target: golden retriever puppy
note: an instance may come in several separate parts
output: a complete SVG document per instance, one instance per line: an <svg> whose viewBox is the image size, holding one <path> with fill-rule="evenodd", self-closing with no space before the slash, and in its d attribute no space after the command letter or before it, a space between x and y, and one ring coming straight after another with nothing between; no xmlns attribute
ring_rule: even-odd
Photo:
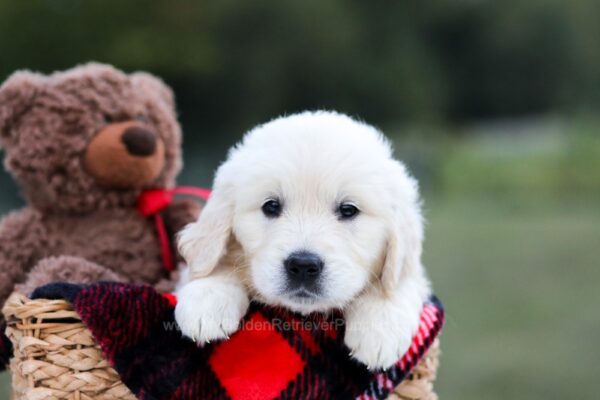
<svg viewBox="0 0 600 400"><path fill-rule="evenodd" d="M175 311L176 319L184 335L200 343L226 338L237 329L251 299L306 314L341 309L346 320L345 341L353 357L373 369L389 367L406 352L418 328L421 309L431 290L421 262L423 226L417 182L408 174L403 164L393 159L390 143L380 132L371 126L334 112L306 112L279 118L251 130L238 145L232 148L227 159L217 170L212 195L197 221L187 226L179 236L179 249L189 266L178 291L179 301Z"/></svg>

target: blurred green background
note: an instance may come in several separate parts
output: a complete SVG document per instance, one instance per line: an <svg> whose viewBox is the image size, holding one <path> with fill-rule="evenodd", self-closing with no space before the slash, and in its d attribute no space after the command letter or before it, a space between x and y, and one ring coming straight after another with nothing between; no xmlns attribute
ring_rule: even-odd
<svg viewBox="0 0 600 400"><path fill-rule="evenodd" d="M152 1L0 0L0 80L22 67L48 72L91 60L111 63L127 71L142 69L158 74L175 89L185 137L185 168L181 183L210 186L212 172L227 150L249 127L278 115L306 109L336 109L364 119L382 128L395 142L397 152L422 183L428 225L424 258L437 292L447 306L448 320L443 336L443 358L437 386L441 399L598 399L596 382L600 374L600 319L598 285L600 281L600 117L600 2L594 0L561 1L557 0L431 0L424 2L330 1ZM21 206L18 190L7 174L0 172L0 212ZM0 375L0 399L8 399L8 375Z"/></svg>

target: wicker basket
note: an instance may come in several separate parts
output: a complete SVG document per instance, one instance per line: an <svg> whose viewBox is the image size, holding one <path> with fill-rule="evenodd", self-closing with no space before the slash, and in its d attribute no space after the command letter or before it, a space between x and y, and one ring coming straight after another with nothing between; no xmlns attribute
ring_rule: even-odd
<svg viewBox="0 0 600 400"><path fill-rule="evenodd" d="M14 355L11 364L13 400L53 400L63 399L74 400L103 399L136 399L129 389L121 382L117 373L102 356L99 346L95 343L91 333L81 321L68 302L61 300L31 300L20 294L15 293L7 301L3 311L8 324L7 333L14 346ZM437 339L429 351L410 376L397 387L388 399L415 400L432 400L438 398L433 391L433 384L438 365L439 345Z"/></svg>

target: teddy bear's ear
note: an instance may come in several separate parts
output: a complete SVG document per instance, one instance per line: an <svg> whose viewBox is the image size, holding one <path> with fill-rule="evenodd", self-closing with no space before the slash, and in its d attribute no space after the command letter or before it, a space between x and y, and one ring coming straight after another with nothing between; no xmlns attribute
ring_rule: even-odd
<svg viewBox="0 0 600 400"><path fill-rule="evenodd" d="M136 72L131 75L131 79L134 86L144 91L150 95L159 98L170 108L175 108L175 101L173 91L159 78L151 74L144 72Z"/></svg>
<svg viewBox="0 0 600 400"><path fill-rule="evenodd" d="M6 146L13 140L12 133L13 131L12 127L28 109L39 92L43 84L43 76L38 74L27 71L17 71L10 76L0 87L0 145Z"/></svg>

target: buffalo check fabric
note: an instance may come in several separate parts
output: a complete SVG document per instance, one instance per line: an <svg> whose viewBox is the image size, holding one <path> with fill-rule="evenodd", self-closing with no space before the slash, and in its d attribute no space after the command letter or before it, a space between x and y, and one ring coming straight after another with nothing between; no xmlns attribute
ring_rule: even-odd
<svg viewBox="0 0 600 400"><path fill-rule="evenodd" d="M349 356L349 350L343 343L344 323L340 314L302 316L285 310L252 303L238 330L230 339L200 347L182 336L174 320L175 297L158 294L152 287L113 283L100 283L86 286L60 283L55 283L37 289L33 294L33 298L65 299L71 302L100 345L105 356L118 372L123 381L139 399L173 400L182 399L280 400L289 399L384 399L410 372L427 350L440 331L444 321L444 310L438 299L433 296L424 306L419 330L406 354L388 370L372 372Z"/></svg>

